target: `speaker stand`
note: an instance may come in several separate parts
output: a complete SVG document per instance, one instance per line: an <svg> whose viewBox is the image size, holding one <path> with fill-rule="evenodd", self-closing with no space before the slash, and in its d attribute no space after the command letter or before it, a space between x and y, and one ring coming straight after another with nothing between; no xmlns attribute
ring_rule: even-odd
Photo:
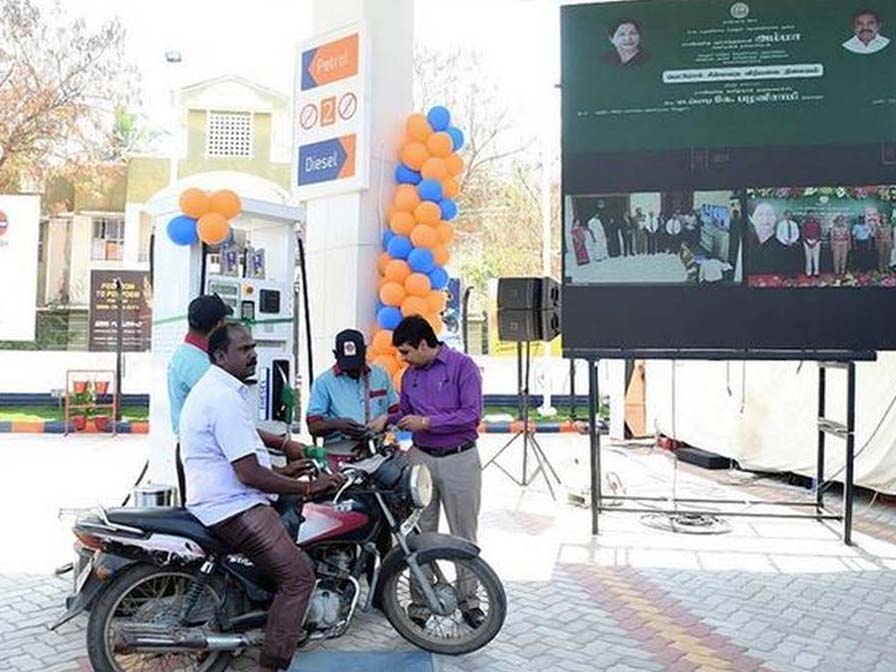
<svg viewBox="0 0 896 672"><path fill-rule="evenodd" d="M544 480L552 497L556 502L556 495L551 481L552 477L559 486L561 481L536 438L535 431L529 423L530 341L525 341L525 357L524 359L522 344L517 342L518 372L518 393L520 401L520 412L522 424L522 429L514 434L496 454L482 466L482 471L493 464L512 481L521 487L525 487L532 483L540 473ZM520 439L523 447L521 477L517 477L496 461L504 452ZM529 449L537 463L537 468L529 474ZM526 362L523 374L523 358Z"/></svg>

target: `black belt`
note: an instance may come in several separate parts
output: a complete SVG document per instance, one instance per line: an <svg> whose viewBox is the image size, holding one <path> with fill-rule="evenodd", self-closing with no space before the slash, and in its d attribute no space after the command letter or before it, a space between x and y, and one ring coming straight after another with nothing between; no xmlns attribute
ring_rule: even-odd
<svg viewBox="0 0 896 672"><path fill-rule="evenodd" d="M471 441L456 447L440 448L435 448L427 447L415 444L416 448L424 453L433 457L441 457L459 454L476 447L476 441Z"/></svg>

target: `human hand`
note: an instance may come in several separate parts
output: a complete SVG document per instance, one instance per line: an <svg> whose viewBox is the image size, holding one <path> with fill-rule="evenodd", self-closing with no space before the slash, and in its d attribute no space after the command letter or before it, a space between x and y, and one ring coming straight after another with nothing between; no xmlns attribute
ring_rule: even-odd
<svg viewBox="0 0 896 672"><path fill-rule="evenodd" d="M341 487L346 482L346 477L340 473L334 473L330 474L322 474L311 482L309 491L312 496L320 495L329 491L334 491Z"/></svg>
<svg viewBox="0 0 896 672"><path fill-rule="evenodd" d="M382 433L386 426L388 419L386 416L380 416L379 418L375 419L367 424L367 428L371 431L375 433Z"/></svg>
<svg viewBox="0 0 896 672"><path fill-rule="evenodd" d="M407 415L399 420L398 425L399 429L408 430L414 432L424 431L430 428L430 422L428 417L416 415Z"/></svg>
<svg viewBox="0 0 896 672"><path fill-rule="evenodd" d="M318 472L318 468L314 460L302 459L293 461L282 467L275 469L276 473L291 478L300 478L304 476L313 476Z"/></svg>
<svg viewBox="0 0 896 672"><path fill-rule="evenodd" d="M339 431L350 438L357 439L363 438L367 431L367 427L351 419L344 419L340 422Z"/></svg>

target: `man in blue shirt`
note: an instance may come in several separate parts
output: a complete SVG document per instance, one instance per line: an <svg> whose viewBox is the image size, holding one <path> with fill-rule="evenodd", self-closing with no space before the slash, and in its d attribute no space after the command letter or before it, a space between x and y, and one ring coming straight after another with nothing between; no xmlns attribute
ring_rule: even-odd
<svg viewBox="0 0 896 672"><path fill-rule="evenodd" d="M208 370L211 365L208 353L208 338L210 333L225 322L226 318L232 314L232 309L216 294L199 296L191 301L188 307L188 321L189 329L182 344L176 349L168 365L168 394L171 420L174 433L178 437L181 412L188 395L196 384ZM257 431L266 447L279 449L285 452L290 461L305 458L302 445L290 439L288 432L285 437L259 430ZM180 453L180 441L176 446L176 465L181 501L186 503L186 483Z"/></svg>
<svg viewBox="0 0 896 672"><path fill-rule="evenodd" d="M325 448L341 441L359 439L368 429L379 433L385 428L389 413L397 412L399 400L388 373L378 366L369 366L365 364L366 348L363 334L356 330L348 329L337 334L334 353L337 364L316 378L312 385L306 416L309 432L314 436L324 437Z"/></svg>

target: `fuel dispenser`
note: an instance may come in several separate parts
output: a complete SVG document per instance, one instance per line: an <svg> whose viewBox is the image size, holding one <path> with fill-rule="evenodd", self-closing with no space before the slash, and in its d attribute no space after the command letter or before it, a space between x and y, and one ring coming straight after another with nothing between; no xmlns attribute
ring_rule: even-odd
<svg viewBox="0 0 896 672"><path fill-rule="evenodd" d="M175 349L182 343L188 327L186 317L188 302L202 293L217 293L233 310L233 317L248 325L257 344L258 362L255 379L249 383L254 397L252 403L257 425L263 429L279 433L286 430L291 411L297 374L296 365L294 281L296 269L296 232L304 219L304 208L290 204L289 195L267 181L245 175L227 173L227 179L216 179L225 173L206 173L173 185L146 205L154 221L153 278L152 388L150 406L150 456L149 479L155 483L176 484L174 461L175 435L171 426L167 389L167 365ZM175 245L165 234L167 222L179 212L177 197L186 186L195 186L208 191L229 187L241 196L242 212L230 221L232 234L221 246L192 245L184 247Z"/></svg>

